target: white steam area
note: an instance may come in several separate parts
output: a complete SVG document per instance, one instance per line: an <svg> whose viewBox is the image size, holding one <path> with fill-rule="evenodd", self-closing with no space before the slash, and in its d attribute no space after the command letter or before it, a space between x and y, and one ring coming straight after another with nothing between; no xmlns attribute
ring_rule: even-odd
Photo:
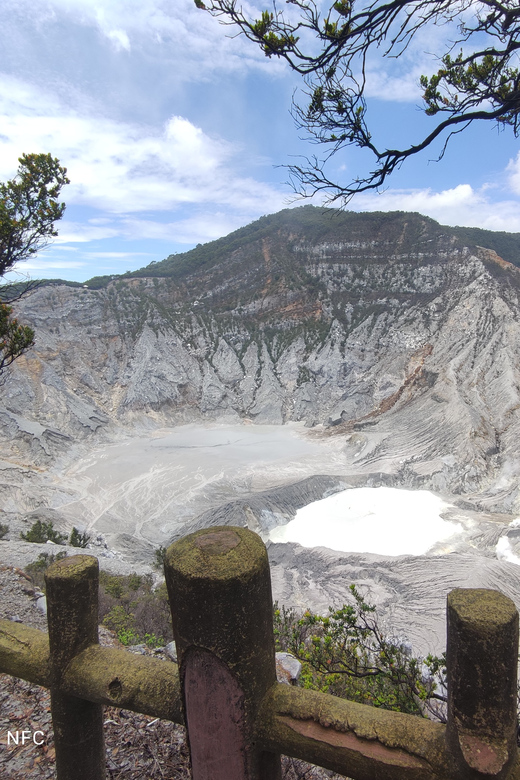
<svg viewBox="0 0 520 780"><path fill-rule="evenodd" d="M412 555L423 555L439 544L463 533L464 529L461 524L443 519L440 514L451 506L427 490L410 491L402 489L384 487L374 488L365 487L346 490L310 504L299 510L292 521L271 531L270 539L275 542L294 542L306 547L327 547L336 551L372 553L387 556Z"/></svg>
<svg viewBox="0 0 520 780"><path fill-rule="evenodd" d="M499 560L503 560L520 566L520 557L514 552L510 537L507 535L503 535L498 541L495 549L496 555ZM520 518L517 518L510 523L509 528L512 530L507 533L513 533L513 538L520 535Z"/></svg>

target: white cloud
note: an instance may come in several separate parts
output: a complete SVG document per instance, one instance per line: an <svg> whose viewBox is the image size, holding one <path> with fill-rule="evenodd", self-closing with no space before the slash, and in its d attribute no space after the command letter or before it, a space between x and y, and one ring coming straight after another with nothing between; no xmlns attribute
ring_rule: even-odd
<svg viewBox="0 0 520 780"><path fill-rule="evenodd" d="M108 32L107 36L113 44L115 49L119 51L123 50L130 51L130 41L127 33L119 29L115 29Z"/></svg>
<svg viewBox="0 0 520 780"><path fill-rule="evenodd" d="M20 271L36 272L47 271L50 269L72 269L83 268L87 266L87 263L80 261L54 260L45 258L40 260L36 259L24 261L23 265L20 265L13 269L13 272Z"/></svg>
<svg viewBox="0 0 520 780"><path fill-rule="evenodd" d="M110 221L109 225L91 225L64 220L59 223L59 234L52 246L52 250L72 250L70 243L84 245L92 241L100 241L106 239L122 239L126 241L149 240L191 245L211 241L226 235L253 220L263 213L272 213L268 207L262 212L248 213L247 211L239 213L215 210L208 207L189 217L175 220L159 221L157 214L145 219L137 215L133 216L122 215ZM82 248L82 256L99 257L115 257L121 253L108 251L91 252ZM276 203L271 211L275 211L287 204ZM127 257L129 252L122 252ZM138 252L134 255L144 254Z"/></svg>
<svg viewBox="0 0 520 780"><path fill-rule="evenodd" d="M54 247L62 249L62 244L75 243L86 243L92 241L96 241L113 238L120 236L120 230L115 226L94 226L79 222L75 222L64 219L59 224L59 235L55 240Z"/></svg>
<svg viewBox="0 0 520 780"><path fill-rule="evenodd" d="M217 203L241 210L264 211L263 204L270 201L274 210L282 205L284 197L272 187L236 173L235 169L241 162L238 149L222 139L211 136L182 116L173 116L161 129L134 123L123 123L97 116L83 116L37 89L15 79L6 77L0 84L0 118L2 129L0 140L0 178L6 178L14 174L17 158L25 151L49 151L67 167L71 183L63 193L66 203L92 206L115 214L173 209L182 204Z"/></svg>
<svg viewBox="0 0 520 780"><path fill-rule="evenodd" d="M142 252L96 252L88 251L83 254L87 258L98 258L121 259L131 259L140 257L144 257L153 256L152 253Z"/></svg>
<svg viewBox="0 0 520 780"><path fill-rule="evenodd" d="M515 199L493 200L490 196L495 190L485 186L479 190L473 189L470 184L461 184L453 188L434 193L431 189L413 190L388 190L382 194L364 195L356 196L351 205L358 211L389 211L398 210L418 212L430 216L442 224L470 226L493 230L520 232L520 203Z"/></svg>
<svg viewBox="0 0 520 780"><path fill-rule="evenodd" d="M150 239L171 241L175 243L189 245L211 241L228 234L258 217L258 213L253 216L246 213L236 214L208 209L196 215L187 218L169 222L160 222L152 220L144 220L136 218L126 218L121 225L121 234L128 239Z"/></svg>
<svg viewBox="0 0 520 780"><path fill-rule="evenodd" d="M509 175L509 184L511 188L516 194L520 195L520 151L514 160L510 160L510 161L507 167L507 171Z"/></svg>
<svg viewBox="0 0 520 780"><path fill-rule="evenodd" d="M34 0L3 0L16 9L16 16L21 16L25 7L27 25L33 21L41 27L52 24L57 18L68 24L79 25L85 30L93 29L117 52L128 52L138 49L145 52L148 66L153 59L161 60L165 68L174 68L176 78L185 81L214 79L215 71L237 73L251 69L265 71L274 74L283 72L285 65L277 61L269 61L255 45L240 37L229 36L230 30L207 13L197 9L192 0L49 0L44 4L34 6ZM3 13L3 21L11 15Z"/></svg>
<svg viewBox="0 0 520 780"><path fill-rule="evenodd" d="M419 103L421 98L421 90L419 84L419 78L422 73L415 68L402 75L391 75L388 71L380 67L371 69L367 72L365 92L366 97L376 98L387 101L406 102L414 102Z"/></svg>

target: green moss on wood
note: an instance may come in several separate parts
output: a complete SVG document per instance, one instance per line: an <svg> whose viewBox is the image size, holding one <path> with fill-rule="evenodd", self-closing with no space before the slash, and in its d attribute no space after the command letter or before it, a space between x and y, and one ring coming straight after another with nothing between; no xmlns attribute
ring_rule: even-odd
<svg viewBox="0 0 520 780"><path fill-rule="evenodd" d="M367 778L382 777L402 780L406 778L453 777L457 769L446 750L444 725L409 715L381 710L317 692L295 688L277 683L272 688L264 701L258 718L257 735L262 745L269 750L277 750L346 775Z"/></svg>
<svg viewBox="0 0 520 780"><path fill-rule="evenodd" d="M47 633L24 625L5 620L0 620L0 671L30 682L47 687L50 685L50 675L49 642Z"/></svg>
<svg viewBox="0 0 520 780"><path fill-rule="evenodd" d="M517 612L514 602L509 598L496 590L484 589L468 589L456 588L448 596L448 609L452 611L457 620L467 623L471 623L473 631L477 632L483 639L494 634L518 619Z"/></svg>
<svg viewBox="0 0 520 780"><path fill-rule="evenodd" d="M71 582L79 582L85 579L97 579L99 575L99 564L97 559L93 556L77 554L57 561L46 571L46 579L59 580L65 579Z"/></svg>
<svg viewBox="0 0 520 780"><path fill-rule="evenodd" d="M240 580L244 577L248 578L254 575L268 565L265 547L260 537L247 529L218 526L211 529L203 529L187 536L171 545L166 552L165 563L177 570L181 576L191 579ZM227 546L217 542L219 535L223 539L231 539L230 534L234 534L239 541L235 544ZM204 545L201 537L207 537L210 532L213 544Z"/></svg>
<svg viewBox="0 0 520 780"><path fill-rule="evenodd" d="M61 688L65 692L101 704L116 706L170 720L182 724L183 720L180 691L180 685L177 665L149 657L132 654L125 650L96 646L92 646L84 651L71 662L64 677Z"/></svg>

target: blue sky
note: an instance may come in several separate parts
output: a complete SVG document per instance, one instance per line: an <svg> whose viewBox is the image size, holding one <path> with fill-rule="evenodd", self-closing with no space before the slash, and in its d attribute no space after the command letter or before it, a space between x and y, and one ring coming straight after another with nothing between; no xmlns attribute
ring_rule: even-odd
<svg viewBox="0 0 520 780"><path fill-rule="evenodd" d="M72 183L62 191L68 209L58 226L59 236L47 250L19 267L34 278L53 277L82 281L96 275L123 273L221 236L260 217L288 206L292 195L285 170L274 167L291 161L291 155L317 153L318 148L300 140L289 113L291 97L301 81L281 63L266 58L243 38L230 36L231 30L195 7L190 0L29 0L2 0L0 99L0 181L14 176L21 153L50 152L66 166ZM435 150L410 161L391 179L385 193L359 196L348 207L357 210L415 210L444 223L520 232L520 143L510 132L483 125L454 138L442 162L430 162ZM428 31L400 61L370 61L368 87L373 134L402 142L416 141L429 120L420 113L419 76L434 69L425 52L434 50L448 32L442 28ZM340 179L355 170L359 154L344 152L330 171ZM244 6L267 7L256 0Z"/></svg>

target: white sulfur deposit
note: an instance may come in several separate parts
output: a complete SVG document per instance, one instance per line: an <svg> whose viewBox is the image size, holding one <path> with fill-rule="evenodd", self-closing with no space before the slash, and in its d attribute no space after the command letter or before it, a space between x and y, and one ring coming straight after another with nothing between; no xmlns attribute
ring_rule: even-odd
<svg viewBox="0 0 520 780"><path fill-rule="evenodd" d="M380 487L349 489L308 505L298 511L294 520L271 531L269 538L275 542L295 542L305 547L327 547L336 551L373 553L388 556L396 556L405 554L423 555L436 544L462 532L461 524L444 520L441 515L450 505L429 491Z"/></svg>

